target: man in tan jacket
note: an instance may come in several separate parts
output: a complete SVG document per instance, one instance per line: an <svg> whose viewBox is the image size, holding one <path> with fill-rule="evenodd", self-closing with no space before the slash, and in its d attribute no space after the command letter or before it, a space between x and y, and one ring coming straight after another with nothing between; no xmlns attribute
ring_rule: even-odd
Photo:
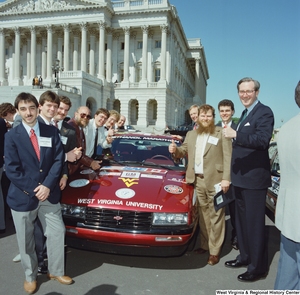
<svg viewBox="0 0 300 295"><path fill-rule="evenodd" d="M216 185L225 192L228 191L230 183L230 167L232 147L231 140L225 139L222 135L222 127L216 127L214 121L215 115L215 111L213 107L206 104L199 107L198 129L194 130L188 132L184 142L181 147L177 147L173 140L169 147L169 151L176 158L180 158L188 154L188 163L186 173L186 181L195 185L199 208L199 216L201 243L200 248L195 251L199 254L205 253L209 249L209 254L208 265L214 265L218 263L222 244L223 244L225 233L225 209L223 208L216 212L214 206L214 202L213 198L216 193Z"/></svg>

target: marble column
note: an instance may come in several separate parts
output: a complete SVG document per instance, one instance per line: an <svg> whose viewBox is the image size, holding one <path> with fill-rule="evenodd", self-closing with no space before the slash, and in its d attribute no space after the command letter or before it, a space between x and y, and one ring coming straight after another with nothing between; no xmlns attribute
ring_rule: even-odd
<svg viewBox="0 0 300 295"><path fill-rule="evenodd" d="M73 71L77 71L78 69L78 57L79 43L79 39L80 31L76 30L73 31L74 38L74 42L73 57Z"/></svg>
<svg viewBox="0 0 300 295"><path fill-rule="evenodd" d="M65 71L69 71L69 53L70 35L70 25L68 24L63 24L64 34L64 55L63 66Z"/></svg>
<svg viewBox="0 0 300 295"><path fill-rule="evenodd" d="M150 30L148 33L149 42L148 43L148 49L147 68L147 78L148 82L152 82L154 81L153 78L154 70L152 64L152 55L153 47L152 49L153 39L154 34L153 30Z"/></svg>
<svg viewBox="0 0 300 295"><path fill-rule="evenodd" d="M30 38L31 36L29 32L25 32L26 42L26 50L27 48L26 57L26 74L27 80L26 84L28 85L32 85L31 74L31 67L30 63L31 59L30 46L31 41Z"/></svg>
<svg viewBox="0 0 300 295"><path fill-rule="evenodd" d="M0 85L4 85L6 80L5 67L5 30L2 28L0 28Z"/></svg>
<svg viewBox="0 0 300 295"><path fill-rule="evenodd" d="M146 82L147 80L147 60L148 40L148 36L149 26L142 26L141 28L143 32L143 41L142 58L142 82Z"/></svg>
<svg viewBox="0 0 300 295"><path fill-rule="evenodd" d="M129 53L130 33L130 27L125 27L123 28L125 36L124 53L124 78L122 82L128 83L128 87L129 85L129 57L130 51Z"/></svg>
<svg viewBox="0 0 300 295"><path fill-rule="evenodd" d="M87 24L86 22L82 22L80 25L81 29L81 71L82 71L86 72L87 64Z"/></svg>
<svg viewBox="0 0 300 295"><path fill-rule="evenodd" d="M47 73L46 80L50 82L51 80L52 82L52 63L53 65L52 56L53 41L52 39L53 35L52 34L52 25L48 25L46 26L47 30Z"/></svg>
<svg viewBox="0 0 300 295"><path fill-rule="evenodd" d="M112 82L112 39L113 29L111 28L107 28L106 30L107 36L107 40L106 65L106 80L108 83Z"/></svg>
<svg viewBox="0 0 300 295"><path fill-rule="evenodd" d="M47 75L47 32L45 31L41 31L40 33L42 37L42 41L41 56L41 75L43 79L45 79Z"/></svg>
<svg viewBox="0 0 300 295"><path fill-rule="evenodd" d="M90 30L89 28L90 38L90 43L89 60L89 74L93 76L95 75L95 60L96 42L96 30L92 28Z"/></svg>
<svg viewBox="0 0 300 295"><path fill-rule="evenodd" d="M21 85L20 72L20 50L21 44L20 35L20 29L19 27L15 27L13 28L15 35L15 51L14 62L15 60L14 67L14 80L13 84L18 86Z"/></svg>
<svg viewBox="0 0 300 295"><path fill-rule="evenodd" d="M105 31L106 23L102 21L100 21L98 22L99 30L99 61L98 74L98 78L102 79L103 80L105 79L104 72L104 66L105 48Z"/></svg>
<svg viewBox="0 0 300 295"><path fill-rule="evenodd" d="M62 51L63 49L63 38L64 34L63 32L59 30L60 31L56 31L56 35L58 36L57 43L57 59L60 61L60 65L63 65Z"/></svg>
<svg viewBox="0 0 300 295"><path fill-rule="evenodd" d="M201 58L199 57L197 58L195 58L195 63L196 61L195 68L195 73L196 71L195 78L195 96L199 98L200 100L200 64Z"/></svg>
<svg viewBox="0 0 300 295"><path fill-rule="evenodd" d="M166 79L166 54L167 36L168 26L166 25L161 25L160 28L161 26L162 35L161 40L162 38L161 47L161 72L160 81L165 81Z"/></svg>
<svg viewBox="0 0 300 295"><path fill-rule="evenodd" d="M120 47L119 41L119 37L120 37L119 33L114 33L113 36L113 45L112 56L112 60L114 61L112 64L112 69L113 73L115 73L112 79L113 84L114 83L116 82L121 83L120 78L119 74L120 74L119 70L118 59L119 45Z"/></svg>
<svg viewBox="0 0 300 295"><path fill-rule="evenodd" d="M31 77L30 78L31 81L36 75L36 30L35 26L31 26L30 28L31 36L31 49L30 53L31 57L30 66L31 66L30 73Z"/></svg>

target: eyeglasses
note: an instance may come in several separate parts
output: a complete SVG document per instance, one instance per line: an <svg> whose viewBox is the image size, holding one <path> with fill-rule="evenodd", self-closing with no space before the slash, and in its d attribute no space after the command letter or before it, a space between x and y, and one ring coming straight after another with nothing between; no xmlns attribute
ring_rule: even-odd
<svg viewBox="0 0 300 295"><path fill-rule="evenodd" d="M241 95L247 94L248 95L253 94L251 93L255 92L255 90L248 90L244 91L239 91L238 93Z"/></svg>
<svg viewBox="0 0 300 295"><path fill-rule="evenodd" d="M91 116L87 114L83 113L80 113L80 117L83 118L91 119Z"/></svg>

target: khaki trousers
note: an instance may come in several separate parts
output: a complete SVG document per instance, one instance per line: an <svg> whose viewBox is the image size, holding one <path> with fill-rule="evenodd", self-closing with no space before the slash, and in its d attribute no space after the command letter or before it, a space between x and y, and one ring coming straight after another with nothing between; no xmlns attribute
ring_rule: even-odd
<svg viewBox="0 0 300 295"><path fill-rule="evenodd" d="M224 241L225 233L225 208L220 209L216 213L214 206L213 198L215 194L215 190L211 190L207 189L204 178L202 179L196 176L195 187L197 195L198 203L198 208L200 231L200 247L206 250L209 250L210 255L219 255L221 250L222 245Z"/></svg>

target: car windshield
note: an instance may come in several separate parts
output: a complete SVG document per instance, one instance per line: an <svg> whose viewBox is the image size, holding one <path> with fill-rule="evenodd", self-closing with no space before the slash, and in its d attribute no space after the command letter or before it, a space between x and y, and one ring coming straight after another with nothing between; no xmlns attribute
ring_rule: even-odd
<svg viewBox="0 0 300 295"><path fill-rule="evenodd" d="M109 152L110 156L112 160L121 163L119 164L125 163L140 164L152 166L162 166L184 168L184 164L185 160L183 159L176 161L173 160L171 155L168 150L168 146L170 145L172 138L168 137L149 136L143 135L137 136L127 135L117 135L113 140L112 147ZM175 141L178 146L180 145L180 141Z"/></svg>

